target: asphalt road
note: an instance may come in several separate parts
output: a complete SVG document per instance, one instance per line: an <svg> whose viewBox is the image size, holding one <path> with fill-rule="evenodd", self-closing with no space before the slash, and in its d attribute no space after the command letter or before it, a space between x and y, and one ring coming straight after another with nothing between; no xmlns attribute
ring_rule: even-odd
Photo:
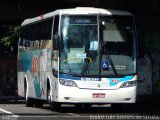
<svg viewBox="0 0 160 120"><path fill-rule="evenodd" d="M25 104L21 103L23 104L0 104L0 120L116 120L114 119L123 120L128 120L132 119L143 120L141 119L150 120L160 120L160 109L159 105L155 104L139 104L128 107L123 111L115 111L110 108L109 105L99 106L93 106L89 109L88 110L82 109L77 109L73 107L75 106L69 105L63 105L61 110L59 111L52 111L50 110L48 105L47 104L42 107L44 108L26 107L25 108Z"/></svg>

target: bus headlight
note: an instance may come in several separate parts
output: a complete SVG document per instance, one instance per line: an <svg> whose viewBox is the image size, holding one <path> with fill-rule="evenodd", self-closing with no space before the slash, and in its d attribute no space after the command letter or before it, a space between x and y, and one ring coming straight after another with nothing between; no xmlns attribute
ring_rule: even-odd
<svg viewBox="0 0 160 120"><path fill-rule="evenodd" d="M122 83L122 86L121 84L120 88L131 87L136 86L136 83L138 82L134 81L130 81Z"/></svg>
<svg viewBox="0 0 160 120"><path fill-rule="evenodd" d="M61 85L73 87L77 87L76 83L75 82L70 80L66 80L60 79L59 82Z"/></svg>

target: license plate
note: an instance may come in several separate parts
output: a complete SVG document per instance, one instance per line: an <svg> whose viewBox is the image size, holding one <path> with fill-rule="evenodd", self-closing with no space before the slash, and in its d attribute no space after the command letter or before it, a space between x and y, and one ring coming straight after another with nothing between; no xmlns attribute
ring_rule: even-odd
<svg viewBox="0 0 160 120"><path fill-rule="evenodd" d="M93 93L92 96L94 98L105 98L105 93Z"/></svg>

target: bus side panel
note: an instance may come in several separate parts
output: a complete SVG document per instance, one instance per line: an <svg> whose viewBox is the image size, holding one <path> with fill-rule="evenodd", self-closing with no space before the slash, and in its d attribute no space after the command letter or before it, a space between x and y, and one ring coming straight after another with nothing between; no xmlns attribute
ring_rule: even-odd
<svg viewBox="0 0 160 120"><path fill-rule="evenodd" d="M24 58L25 60L24 55L25 54L23 50L19 50L19 52L17 58L17 66L18 74L17 72L18 80L18 95L22 97L26 96L25 95L24 87L25 73L25 69L24 65L25 61Z"/></svg>
<svg viewBox="0 0 160 120"><path fill-rule="evenodd" d="M43 49L41 50L37 50L25 52L24 52L20 54L19 52L19 67L20 65L19 70L20 71L22 72L18 72L18 92L20 96L24 96L24 82L26 76L26 83L28 86L28 97L40 99L46 99L47 85L47 76L51 76L51 59L48 59L49 56L51 56L51 50L47 49Z"/></svg>
<svg viewBox="0 0 160 120"><path fill-rule="evenodd" d="M31 59L36 59L32 61L32 81L31 86L33 86L34 95L31 96L38 99L48 100L47 99L47 80L49 80L51 85L51 88L54 88L52 87L56 85L53 85L52 73L51 66L51 49L41 49L43 50L38 50L33 53L33 58ZM38 65L33 65L36 64Z"/></svg>
<svg viewBox="0 0 160 120"><path fill-rule="evenodd" d="M40 87L41 91L40 89L41 93L40 91L41 95L41 99L46 100L47 100L47 80L49 80L51 82L52 71L51 66L51 49L42 49L44 50L40 52L39 59L39 76L38 76L40 83Z"/></svg>
<svg viewBox="0 0 160 120"><path fill-rule="evenodd" d="M29 91L31 91L30 88L31 81L30 79L32 78L31 73L32 63L32 59L31 61L32 56L30 52L22 51L20 53L19 51L18 58L18 64L17 62L18 66L18 94L23 97L25 96L25 83L26 85L26 90L28 85L29 89L28 87Z"/></svg>
<svg viewBox="0 0 160 120"><path fill-rule="evenodd" d="M47 58L48 54L48 49L44 49L40 50L37 50L33 52L32 63L32 81L31 85L33 88L33 92L31 93L35 92L34 93L33 95L32 93L32 97L39 99L44 99L46 98L45 94L46 96L47 86L47 74L46 76L47 71L50 71L47 68L48 62L49 62Z"/></svg>
<svg viewBox="0 0 160 120"><path fill-rule="evenodd" d="M25 93L24 95L24 73L22 72L18 72L18 95L22 97L24 97Z"/></svg>

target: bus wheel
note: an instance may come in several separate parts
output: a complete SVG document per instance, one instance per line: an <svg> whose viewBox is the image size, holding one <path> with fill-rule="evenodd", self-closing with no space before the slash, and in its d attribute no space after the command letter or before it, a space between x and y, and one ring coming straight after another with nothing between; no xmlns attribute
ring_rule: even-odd
<svg viewBox="0 0 160 120"><path fill-rule="evenodd" d="M52 98L51 93L52 95L50 88L48 88L47 91L47 101L51 109L52 105Z"/></svg>
<svg viewBox="0 0 160 120"><path fill-rule="evenodd" d="M61 107L61 104L57 102L53 102L53 100L52 100L52 92L49 86L48 86L48 89L47 89L47 101L49 105L51 110L54 110L57 111L57 110L60 110ZM48 84L49 85L49 84Z"/></svg>
<svg viewBox="0 0 160 120"><path fill-rule="evenodd" d="M84 104L78 103L76 104L75 105L75 109L79 111L83 109L82 108L84 107Z"/></svg>
<svg viewBox="0 0 160 120"><path fill-rule="evenodd" d="M75 104L76 111L77 109L78 111L81 110L86 110L84 111L89 110L90 110L90 109L92 105L92 104L87 103L89 104L84 104L79 103Z"/></svg>
<svg viewBox="0 0 160 120"><path fill-rule="evenodd" d="M115 104L111 104L111 109L116 112L123 112L125 107L126 106L122 103L113 103Z"/></svg>
<svg viewBox="0 0 160 120"><path fill-rule="evenodd" d="M27 85L25 81L24 87L25 101L26 107L33 107L34 105L33 99L29 98L28 95L27 90L28 92L27 87Z"/></svg>
<svg viewBox="0 0 160 120"><path fill-rule="evenodd" d="M53 102L52 99L52 93L50 89L51 88L48 88L47 93L47 101L49 105L51 110L57 110L55 111L60 110L61 106L61 104L56 102Z"/></svg>
<svg viewBox="0 0 160 120"><path fill-rule="evenodd" d="M33 107L34 105L34 103L32 99L27 97L25 103L26 103L26 107Z"/></svg>
<svg viewBox="0 0 160 120"><path fill-rule="evenodd" d="M35 100L35 107L41 108L42 106L43 108L43 101L41 100Z"/></svg>
<svg viewBox="0 0 160 120"><path fill-rule="evenodd" d="M52 102L51 106L51 110L60 111L61 107L61 104L57 102Z"/></svg>
<svg viewBox="0 0 160 120"><path fill-rule="evenodd" d="M88 103L86 104L84 104L84 109L86 110L90 110L92 106L92 104Z"/></svg>

